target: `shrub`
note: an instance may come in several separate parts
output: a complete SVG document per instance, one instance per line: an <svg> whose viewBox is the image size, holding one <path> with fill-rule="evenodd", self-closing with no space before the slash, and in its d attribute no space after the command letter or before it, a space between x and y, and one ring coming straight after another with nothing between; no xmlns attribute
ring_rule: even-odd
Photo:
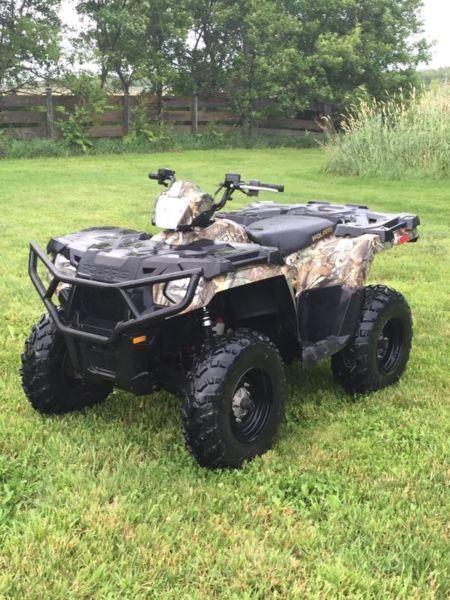
<svg viewBox="0 0 450 600"><path fill-rule="evenodd" d="M0 158L6 155L6 137L4 131L0 130Z"/></svg>
<svg viewBox="0 0 450 600"><path fill-rule="evenodd" d="M399 94L385 102L363 101L343 117L342 132L331 136L325 147L327 155L326 171L347 175L381 176L391 178L412 177L410 176L445 178L450 175L450 87L443 86L426 91L421 97L414 89L410 96Z"/></svg>
<svg viewBox="0 0 450 600"><path fill-rule="evenodd" d="M136 136L130 135L123 139L99 139L89 140L89 144L81 146L72 142L71 136L61 140L42 139L16 140L6 137L0 143L0 158L32 158L65 156L85 154L90 155L112 154L145 153L159 152L169 150L215 149L226 148L274 148L278 147L305 148L317 147L321 136L317 134L305 134L293 136L285 136L265 134L255 135L250 138L242 133L239 129L226 133L214 130L193 135L189 133L180 133L173 129L163 128L161 136L156 128L154 137Z"/></svg>
<svg viewBox="0 0 450 600"><path fill-rule="evenodd" d="M89 136L89 128L100 124L101 120L101 116L107 107L107 93L101 86L97 77L84 73L78 75L70 74L65 78L64 83L77 98L77 103L73 109L69 109L65 107L57 107L57 111L64 116L57 121L57 125L61 131L63 139L71 146L83 152L88 152L86 151L94 145Z"/></svg>

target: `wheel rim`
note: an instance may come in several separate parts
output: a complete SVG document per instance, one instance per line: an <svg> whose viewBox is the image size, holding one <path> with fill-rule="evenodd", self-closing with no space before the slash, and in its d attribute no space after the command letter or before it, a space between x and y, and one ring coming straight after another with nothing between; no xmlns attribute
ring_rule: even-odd
<svg viewBox="0 0 450 600"><path fill-rule="evenodd" d="M230 416L231 428L236 438L243 443L253 443L261 433L267 423L272 404L272 387L270 379L267 373L261 369L254 368L249 370L239 379L232 396Z"/></svg>
<svg viewBox="0 0 450 600"><path fill-rule="evenodd" d="M398 365L402 351L403 335L403 327L400 319L390 319L385 323L377 341L377 361L379 369L385 374L388 374L394 371Z"/></svg>

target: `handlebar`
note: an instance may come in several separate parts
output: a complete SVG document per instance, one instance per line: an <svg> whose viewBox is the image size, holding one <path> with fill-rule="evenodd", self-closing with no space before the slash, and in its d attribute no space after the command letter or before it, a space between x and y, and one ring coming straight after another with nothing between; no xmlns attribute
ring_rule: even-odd
<svg viewBox="0 0 450 600"><path fill-rule="evenodd" d="M251 182L245 183L240 184L239 189L247 189L245 190L263 191L284 192L284 185L249 181Z"/></svg>
<svg viewBox="0 0 450 600"><path fill-rule="evenodd" d="M218 202L213 204L212 211L220 210L232 196L233 192L238 190L249 196L258 196L260 191L280 192L284 192L284 185L280 184L263 183L257 180L251 180L247 182L243 181L240 174L236 173L226 173L223 183L221 183L214 196L215 199L218 193L224 189L222 197ZM156 181L161 185L168 186L168 182L174 183L175 179L175 171L169 169L161 168L156 172L149 173L149 178Z"/></svg>

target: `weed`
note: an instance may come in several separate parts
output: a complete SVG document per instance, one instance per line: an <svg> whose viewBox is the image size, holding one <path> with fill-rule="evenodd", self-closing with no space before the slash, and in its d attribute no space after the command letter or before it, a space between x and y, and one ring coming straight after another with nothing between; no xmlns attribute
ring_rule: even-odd
<svg viewBox="0 0 450 600"><path fill-rule="evenodd" d="M418 95L414 89L410 95L399 94L384 102L363 101L355 107L344 117L342 125L343 132L331 137L325 147L327 155L326 171L348 175L378 176L388 178L421 177L447 178L450 174L450 86L443 86L428 90L422 95Z"/></svg>

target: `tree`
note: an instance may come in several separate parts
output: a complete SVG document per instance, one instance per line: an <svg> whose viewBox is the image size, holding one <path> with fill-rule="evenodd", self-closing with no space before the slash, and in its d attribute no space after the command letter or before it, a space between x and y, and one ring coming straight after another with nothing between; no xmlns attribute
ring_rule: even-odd
<svg viewBox="0 0 450 600"><path fill-rule="evenodd" d="M142 45L145 29L145 20L142 13L140 0L85 0L78 4L77 11L88 18L87 25L80 37L85 46L94 47L94 56L100 64L100 74L102 85L106 83L108 75L112 73L119 79L123 92L127 94L142 64Z"/></svg>
<svg viewBox="0 0 450 600"><path fill-rule="evenodd" d="M120 81L123 91L128 95L131 84L137 81L157 95L157 107L160 109L164 86L174 79L175 64L182 51L188 28L182 2L174 3L170 0L84 0L77 7L79 13L88 17L88 27L80 36L86 46L94 44L96 57L100 64L102 85L106 83L107 77L112 73L116 75Z"/></svg>
<svg viewBox="0 0 450 600"><path fill-rule="evenodd" d="M15 91L41 78L49 79L58 62L60 54L60 22L57 12L60 4L59 0L1 0L0 5L0 91Z"/></svg>
<svg viewBox="0 0 450 600"><path fill-rule="evenodd" d="M301 57L295 48L299 25L298 21L282 7L278 0L236 0L228 4L227 15L223 20L225 28L232 33L230 44L230 52L227 58L227 86L234 105L251 134L254 122L269 114L273 115L291 112L305 100L294 98L287 93L291 80L296 80L301 64Z"/></svg>
<svg viewBox="0 0 450 600"><path fill-rule="evenodd" d="M425 86L435 86L441 83L448 85L450 82L450 66L446 66L448 67L444 67L425 69L418 72L418 75Z"/></svg>
<svg viewBox="0 0 450 600"><path fill-rule="evenodd" d="M185 5L183 1L163 0L141 0L141 7L144 23L144 34L141 44L142 59L139 73L141 83L156 96L156 107L159 115L162 107L162 96L165 88L172 84L176 78L176 73L180 60L184 53L185 41L188 34L189 26Z"/></svg>
<svg viewBox="0 0 450 600"><path fill-rule="evenodd" d="M226 86L227 80L227 70L233 46L233 39L234 33L229 26L229 3L222 0L187 0L186 10L189 33L185 40L177 61L177 79L175 83L175 88L182 93L211 95L223 90Z"/></svg>
<svg viewBox="0 0 450 600"><path fill-rule="evenodd" d="M421 36L421 22L418 14L423 0L278 0L130 0L82 0L78 6L79 12L89 17L88 25L82 36L86 45L94 45L100 66L102 83L112 73L117 76L126 94L132 82L138 80L156 94L159 109L164 89L173 88L184 93L207 93L228 92L236 108L251 130L253 122L270 114L293 115L315 101L325 102L339 108L346 105L362 93L381 98L402 86L416 82L416 65L427 58L427 44Z"/></svg>
<svg viewBox="0 0 450 600"><path fill-rule="evenodd" d="M417 83L416 66L428 58L427 42L420 36L421 30L420 10L423 0L295 0L235 0L227 3L229 19L227 26L233 33L234 44L231 50L227 77L235 104L251 130L252 122L266 114L282 113L287 116L302 110L315 101L329 103L339 110L363 93L381 99L403 87Z"/></svg>
<svg viewBox="0 0 450 600"><path fill-rule="evenodd" d="M368 94L377 98L382 98L404 86L417 82L416 73L417 64L428 59L428 45L421 35L422 25L419 12L424 0L315 0L281 0L285 10L295 17L299 24L295 46L301 58L302 69L300 76L290 81L289 87L301 95L338 105L347 104L362 89Z"/></svg>

